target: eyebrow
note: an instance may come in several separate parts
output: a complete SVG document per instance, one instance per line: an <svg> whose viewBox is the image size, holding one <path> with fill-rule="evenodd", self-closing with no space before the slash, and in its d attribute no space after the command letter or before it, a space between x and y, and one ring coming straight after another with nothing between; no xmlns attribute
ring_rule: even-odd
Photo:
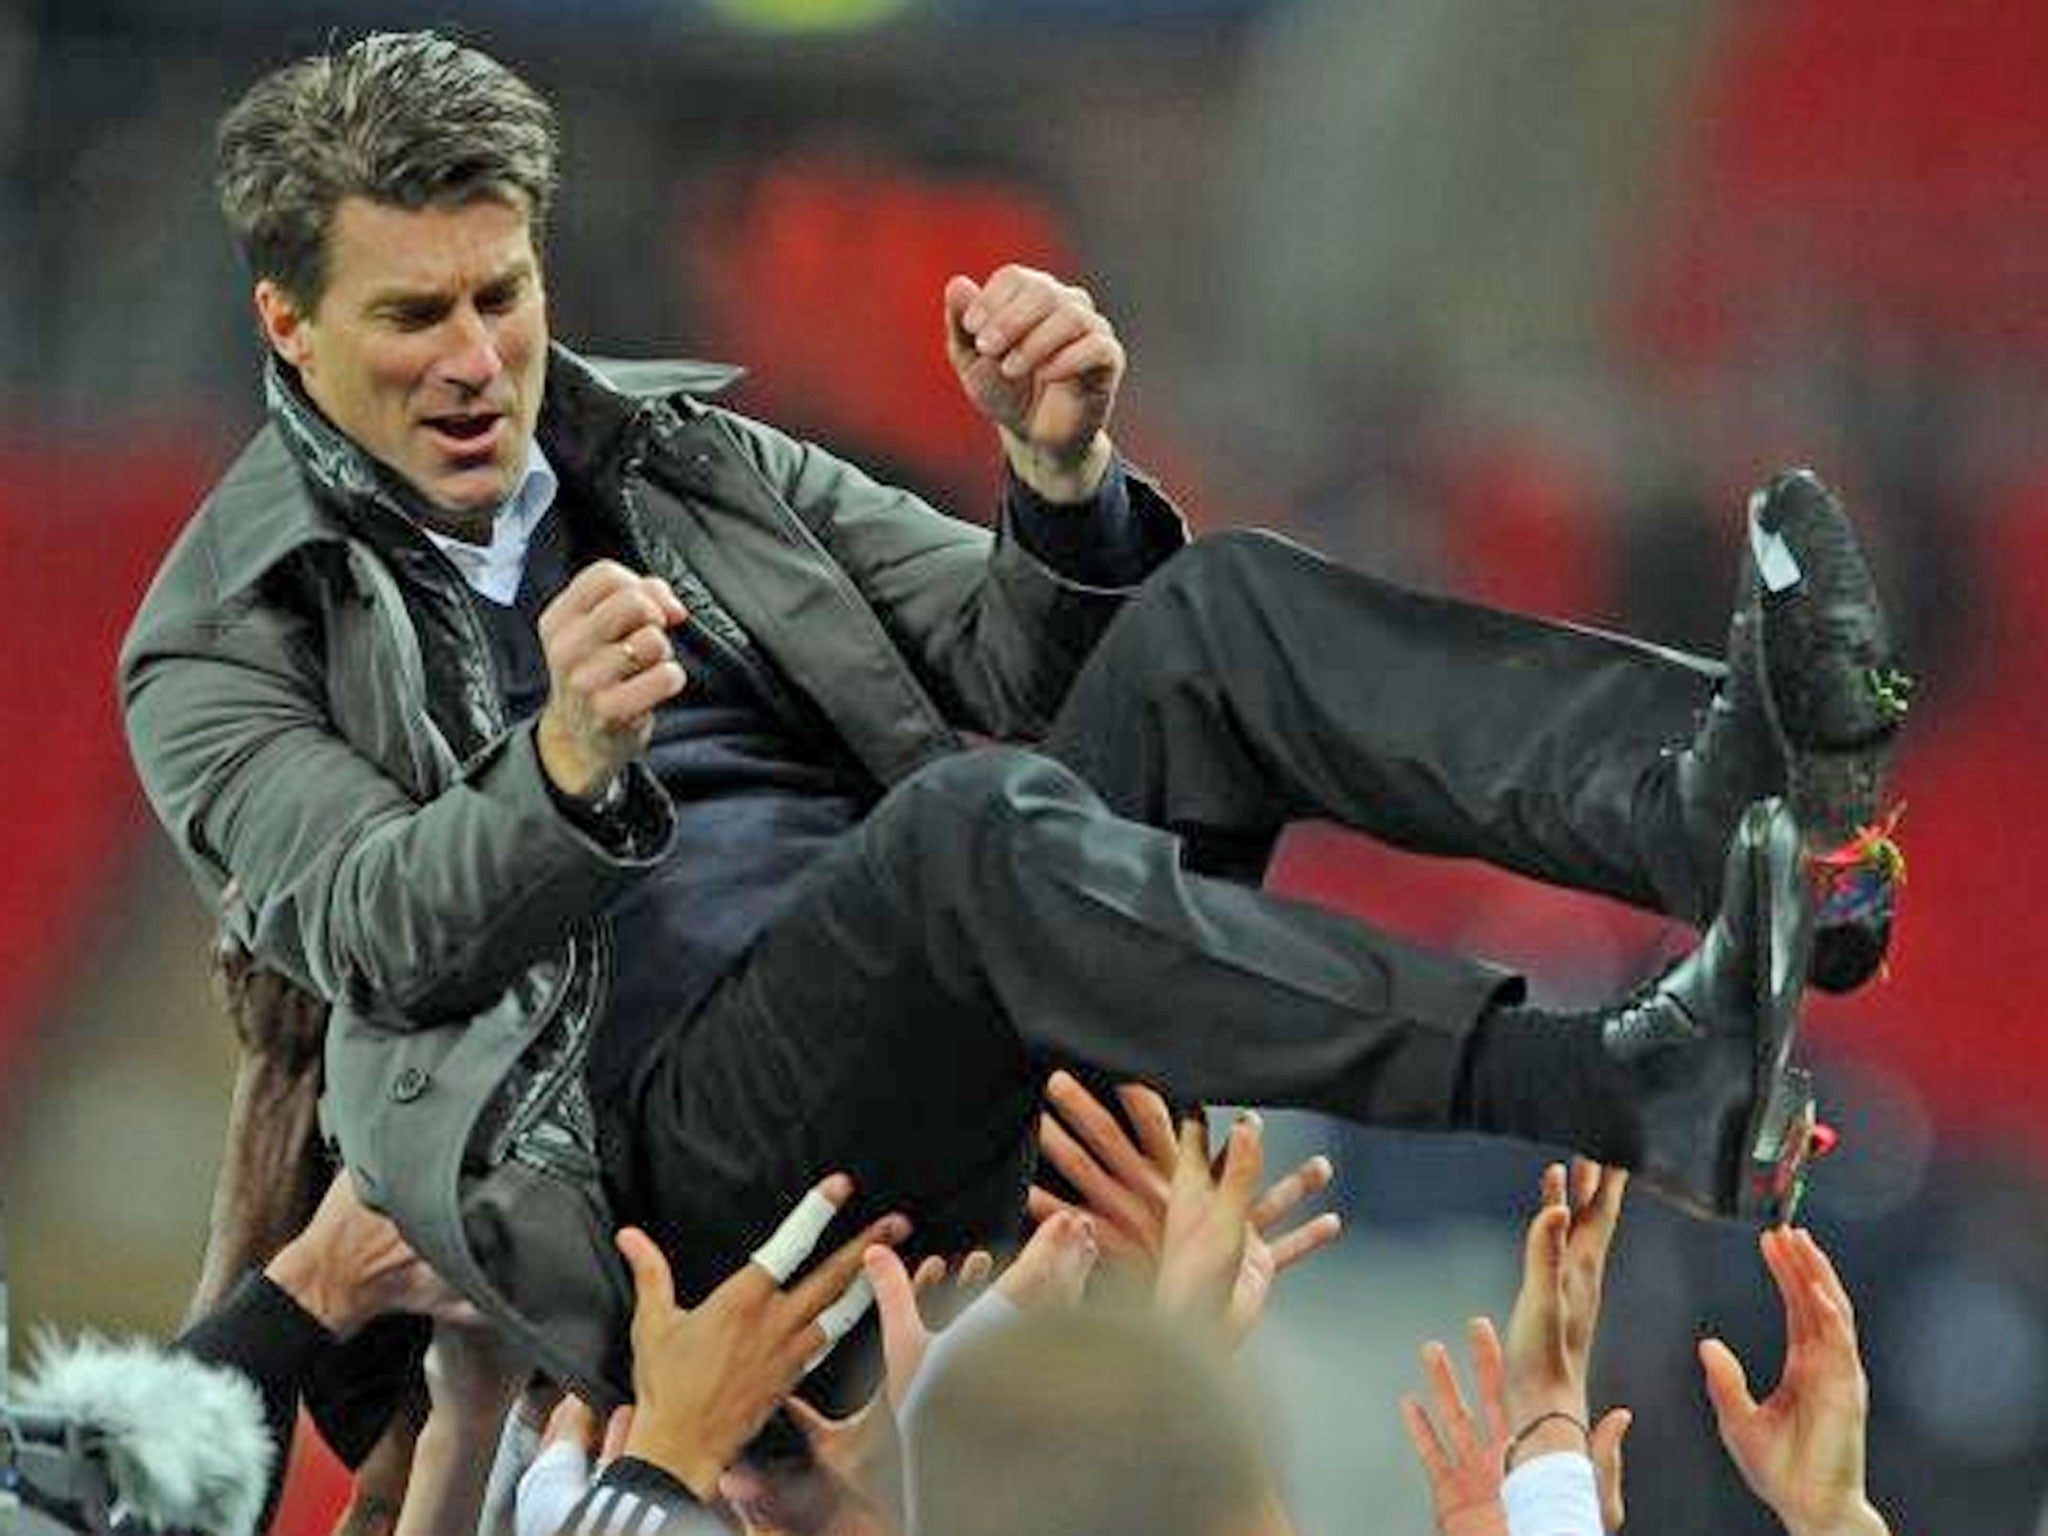
<svg viewBox="0 0 2048 1536"><path fill-rule="evenodd" d="M396 287L373 291L363 303L364 313L389 313L451 305L453 294L446 289L416 289ZM536 270L536 263L529 257L520 257L506 268L477 285L474 291L482 293L530 281Z"/></svg>

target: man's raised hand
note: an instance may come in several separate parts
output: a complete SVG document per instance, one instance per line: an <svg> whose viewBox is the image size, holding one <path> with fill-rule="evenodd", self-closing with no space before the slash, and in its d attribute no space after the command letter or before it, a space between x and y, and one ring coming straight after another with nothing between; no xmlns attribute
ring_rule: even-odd
<svg viewBox="0 0 2048 1536"><path fill-rule="evenodd" d="M899 1243L910 1228L902 1215L884 1216L835 1251L787 1290L782 1282L800 1265L852 1189L851 1179L836 1173L819 1183L769 1241L693 1310L677 1305L670 1266L659 1248L637 1228L622 1229L617 1243L632 1272L636 1296L632 1329L635 1411L625 1453L663 1467L704 1501L714 1496L720 1475L815 1361L850 1328L872 1299L861 1273L861 1256L870 1245Z"/></svg>
<svg viewBox="0 0 2048 1536"><path fill-rule="evenodd" d="M543 611L537 625L550 677L550 693L538 723L537 745L543 769L558 791L583 800L602 793L627 763L642 755L650 742L654 709L681 692L686 680L667 633L686 618L686 611L664 579L640 575L615 561L599 560L583 568Z"/></svg>
<svg viewBox="0 0 2048 1536"><path fill-rule="evenodd" d="M1013 264L1000 267L980 284L961 274L950 279L943 293L948 354L971 402L999 431L1012 468L1018 477L1049 502L1080 502L1091 496L1110 466L1114 451L1106 432L1127 362L1122 344L1085 289L1062 283L1038 269Z"/></svg>
<svg viewBox="0 0 2048 1536"><path fill-rule="evenodd" d="M1761 1234L1761 1253L1782 1299L1787 1351L1778 1384L1761 1403L1751 1397L1743 1366L1724 1342L1709 1338L1698 1346L1707 1389L1725 1449L1753 1492L1772 1508L1791 1536L1883 1536L1889 1527L1867 1497L1865 1471L1868 1389L1858 1347L1853 1304L1834 1267L1808 1231L1777 1227Z"/></svg>
<svg viewBox="0 0 2048 1536"><path fill-rule="evenodd" d="M1510 1437L1503 1394L1504 1361L1500 1341L1489 1319L1481 1317L1468 1323L1468 1340L1479 1411L1466 1403L1449 1350L1436 1339L1424 1343L1420 1356L1434 1411L1415 1395L1405 1395L1400 1401L1403 1422L1429 1482L1435 1524L1440 1536L1506 1536L1506 1519L1501 1497L1503 1459Z"/></svg>
<svg viewBox="0 0 2048 1536"><path fill-rule="evenodd" d="M1130 1131L1077 1079L1063 1071L1053 1073L1046 1090L1051 1112L1040 1117L1040 1146L1046 1162L1067 1178L1093 1221L1104 1252L1155 1268L1161 1264L1174 1181L1182 1162L1178 1132L1166 1102L1155 1090L1140 1084L1120 1085L1115 1091L1134 1131ZM1334 1174L1328 1158L1316 1155L1267 1186L1248 1206L1240 1273L1233 1287L1229 1326L1240 1335L1255 1320L1277 1275L1333 1242L1342 1230L1339 1216L1325 1212L1283 1231L1280 1224L1303 1202L1327 1188ZM1034 1184L1028 1195L1028 1213L1039 1222L1070 1206L1054 1193Z"/></svg>
<svg viewBox="0 0 2048 1536"><path fill-rule="evenodd" d="M1562 1164L1547 1165L1542 1178L1542 1205L1526 1231L1522 1283L1510 1316L1506 1339L1506 1401L1511 1420L1517 1429L1542 1412L1572 1410L1583 1421L1591 1349L1599 1316L1607 1258L1619 1218L1627 1177L1626 1171L1575 1158L1568 1173Z"/></svg>
<svg viewBox="0 0 2048 1536"><path fill-rule="evenodd" d="M1506 1530L1501 1489L1511 1448L1519 1459L1546 1451L1586 1451L1593 1465L1603 1527L1611 1533L1623 1525L1622 1446L1633 1418L1627 1409L1612 1409L1587 1429L1587 1382L1607 1262L1626 1186L1626 1173L1581 1159L1544 1168L1540 1207L1526 1229L1522 1275L1504 1345L1489 1318L1477 1317L1466 1325L1478 1411L1467 1406L1445 1345L1432 1339L1422 1347L1422 1364L1434 1408L1412 1395L1401 1399L1402 1419L1429 1481L1439 1531L1445 1536L1493 1536Z"/></svg>
<svg viewBox="0 0 2048 1536"><path fill-rule="evenodd" d="M1522 1279L1508 1322L1500 1381L1506 1423L1521 1438L1519 1455L1562 1449L1584 1449L1594 1463L1605 1528L1615 1530L1623 1524L1622 1445L1633 1418L1627 1409L1616 1407L1592 1422L1588 1404L1590 1361L1602 1301L1605 1271L1627 1184L1627 1172L1579 1158L1570 1165L1547 1164L1541 1179L1541 1206L1526 1230Z"/></svg>

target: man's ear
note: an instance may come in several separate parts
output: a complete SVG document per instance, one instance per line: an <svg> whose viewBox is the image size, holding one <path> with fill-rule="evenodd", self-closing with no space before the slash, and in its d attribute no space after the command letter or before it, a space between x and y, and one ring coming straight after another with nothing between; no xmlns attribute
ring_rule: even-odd
<svg viewBox="0 0 2048 1536"><path fill-rule="evenodd" d="M254 300L261 327L268 342L284 361L302 371L311 351L310 319L295 300L274 280L266 278L258 281L254 291Z"/></svg>

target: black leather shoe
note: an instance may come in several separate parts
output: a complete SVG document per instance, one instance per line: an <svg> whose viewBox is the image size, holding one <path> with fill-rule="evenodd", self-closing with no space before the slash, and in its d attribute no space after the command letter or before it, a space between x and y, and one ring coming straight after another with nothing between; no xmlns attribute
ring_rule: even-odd
<svg viewBox="0 0 2048 1536"><path fill-rule="evenodd" d="M1912 679L1900 668L1874 582L1841 501L1810 469L1782 472L1751 495L1744 559L1727 654L1728 673L1690 747L1681 755L1677 782L1702 871L1714 868L1718 833L1751 798L1781 793L1787 796L1814 858L1813 873L1820 889L1811 981L1826 991L1848 991L1877 971L1886 951L1903 860L1881 821L1885 772L1911 697Z"/></svg>
<svg viewBox="0 0 2048 1536"><path fill-rule="evenodd" d="M1633 1120L1629 1162L1650 1190L1697 1214L1771 1223L1788 1219L1801 1191L1806 1162L1814 1147L1814 1099L1807 1073L1791 1064L1811 943L1811 900L1802 865L1799 830L1785 802L1775 799L1755 803L1743 813L1726 852L1720 910L1698 947L1630 1003L1613 1011L1602 1023L1602 1041L1621 1077Z"/></svg>

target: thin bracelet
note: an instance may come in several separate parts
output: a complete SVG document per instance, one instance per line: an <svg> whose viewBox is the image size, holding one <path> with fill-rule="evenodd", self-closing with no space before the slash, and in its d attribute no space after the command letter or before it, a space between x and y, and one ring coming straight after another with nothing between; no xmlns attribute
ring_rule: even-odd
<svg viewBox="0 0 2048 1536"><path fill-rule="evenodd" d="M1586 1441L1589 1455L1591 1436L1587 1424L1577 1416L1565 1410L1549 1410L1534 1417L1512 1435L1503 1450L1503 1472L1513 1471L1515 1463L1515 1454L1525 1440L1547 1422L1560 1421L1570 1424Z"/></svg>

